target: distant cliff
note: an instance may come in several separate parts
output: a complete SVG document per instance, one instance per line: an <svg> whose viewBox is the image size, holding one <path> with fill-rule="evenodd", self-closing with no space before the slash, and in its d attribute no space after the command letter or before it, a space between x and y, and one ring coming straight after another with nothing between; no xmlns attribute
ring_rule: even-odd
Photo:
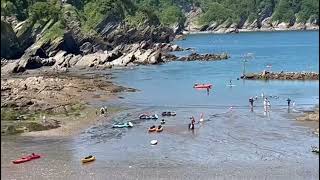
<svg viewBox="0 0 320 180"><path fill-rule="evenodd" d="M27 59L36 56L43 58L53 57L61 51L74 55L83 55L103 51L110 51L119 50L123 53L130 48L123 46L138 44L145 50L158 47L157 43L169 43L177 34L194 32L207 31L222 33L228 33L245 31L274 30L290 30L319 29L319 0L243 0L239 1L225 0L85 0L50 0L44 1L18 0L1 0L1 45L1 58L12 59L20 58Z"/></svg>

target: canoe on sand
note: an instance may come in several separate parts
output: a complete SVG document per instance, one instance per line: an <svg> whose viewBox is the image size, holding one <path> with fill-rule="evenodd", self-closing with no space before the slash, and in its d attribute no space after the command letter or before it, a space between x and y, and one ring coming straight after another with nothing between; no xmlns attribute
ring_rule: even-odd
<svg viewBox="0 0 320 180"><path fill-rule="evenodd" d="M82 161L80 162L85 163L90 162L95 160L95 156L94 156L91 155L86 157L80 160Z"/></svg>
<svg viewBox="0 0 320 180"><path fill-rule="evenodd" d="M37 159L41 157L42 156L33 153L33 154L26 156L22 157L19 159L12 161L14 164L18 164L30 161L34 159Z"/></svg>

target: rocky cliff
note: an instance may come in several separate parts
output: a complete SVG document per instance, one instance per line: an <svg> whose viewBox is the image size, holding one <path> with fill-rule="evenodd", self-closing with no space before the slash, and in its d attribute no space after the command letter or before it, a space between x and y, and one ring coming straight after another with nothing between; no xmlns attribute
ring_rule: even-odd
<svg viewBox="0 0 320 180"><path fill-rule="evenodd" d="M171 1L167 0L152 3L146 0L141 1L121 0L73 1L63 1L50 0L27 4L22 10L28 11L16 11L8 13L8 9L2 14L1 27L1 58L11 59L8 61L2 60L1 65L2 72L22 72L28 69L33 69L48 65L57 70L66 70L71 67L85 67L108 68L115 66L128 66L142 64L155 64L164 62L166 57L172 60L179 59L166 54L171 51L182 49L170 43L177 34L206 31L221 33L228 33L245 31L274 30L292 30L319 29L319 18L313 14L319 10L317 6L308 2L314 0L306 0L299 4L286 4L287 0L276 1L270 0L269 5L262 4L250 6L252 4L250 0L245 0L242 5L237 2L232 3L225 1L208 3L207 1L195 0L184 1L178 0ZM211 55L204 58L219 59L220 55ZM282 10L287 7L293 11L287 14ZM191 56L184 59L190 60L198 59ZM8 6L8 0L7 4L2 4L1 8ZM239 12L234 10L238 8Z"/></svg>

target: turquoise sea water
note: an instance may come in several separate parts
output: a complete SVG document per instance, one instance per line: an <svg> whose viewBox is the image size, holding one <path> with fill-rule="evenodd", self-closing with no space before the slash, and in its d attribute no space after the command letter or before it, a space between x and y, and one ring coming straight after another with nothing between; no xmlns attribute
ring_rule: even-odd
<svg viewBox="0 0 320 180"><path fill-rule="evenodd" d="M273 99L271 103L279 105L285 105L285 99L289 97L298 104L314 104L318 101L319 91L319 81L261 81L237 80L241 75L243 71L243 55L248 53L252 54L251 59L245 64L246 72L262 72L264 69L277 72L282 71L312 71L319 72L319 33L317 32L262 32L218 35L216 34L200 34L187 36L187 40L174 42L184 48L190 47L199 53L219 53L226 52L232 57L224 61L216 61L203 62L199 61L187 62L173 62L161 65L139 67L129 70L125 70L115 71L118 83L122 84L142 90L141 92L131 94L124 102L132 102L133 104L145 106L169 106L173 107L188 106L209 106L219 108L224 108L224 106L247 106L249 96L260 96L262 92L267 95L279 96L279 99ZM212 83L214 87L209 96L206 91L198 91L192 88L193 84L196 83ZM229 82L230 79L235 86L231 88L226 86ZM191 53L190 52L175 52L180 55ZM267 68L266 65L271 65L271 68Z"/></svg>

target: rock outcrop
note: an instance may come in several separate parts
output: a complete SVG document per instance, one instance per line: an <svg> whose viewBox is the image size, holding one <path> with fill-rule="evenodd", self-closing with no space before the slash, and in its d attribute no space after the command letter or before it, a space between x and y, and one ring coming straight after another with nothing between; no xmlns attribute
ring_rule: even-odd
<svg viewBox="0 0 320 180"><path fill-rule="evenodd" d="M10 24L6 22L1 20L1 57L9 59L17 58L21 56L22 52L23 52L20 46L20 44L17 37Z"/></svg>
<svg viewBox="0 0 320 180"><path fill-rule="evenodd" d="M204 61L211 61L224 60L229 58L229 55L225 53L219 54L203 54L193 53L188 56L183 57L179 58L178 59L178 60L183 61L193 61L197 60Z"/></svg>
<svg viewBox="0 0 320 180"><path fill-rule="evenodd" d="M260 73L254 73L246 74L243 76L241 76L242 79L259 80L319 80L319 73L313 72L279 72L281 73L264 71Z"/></svg>

